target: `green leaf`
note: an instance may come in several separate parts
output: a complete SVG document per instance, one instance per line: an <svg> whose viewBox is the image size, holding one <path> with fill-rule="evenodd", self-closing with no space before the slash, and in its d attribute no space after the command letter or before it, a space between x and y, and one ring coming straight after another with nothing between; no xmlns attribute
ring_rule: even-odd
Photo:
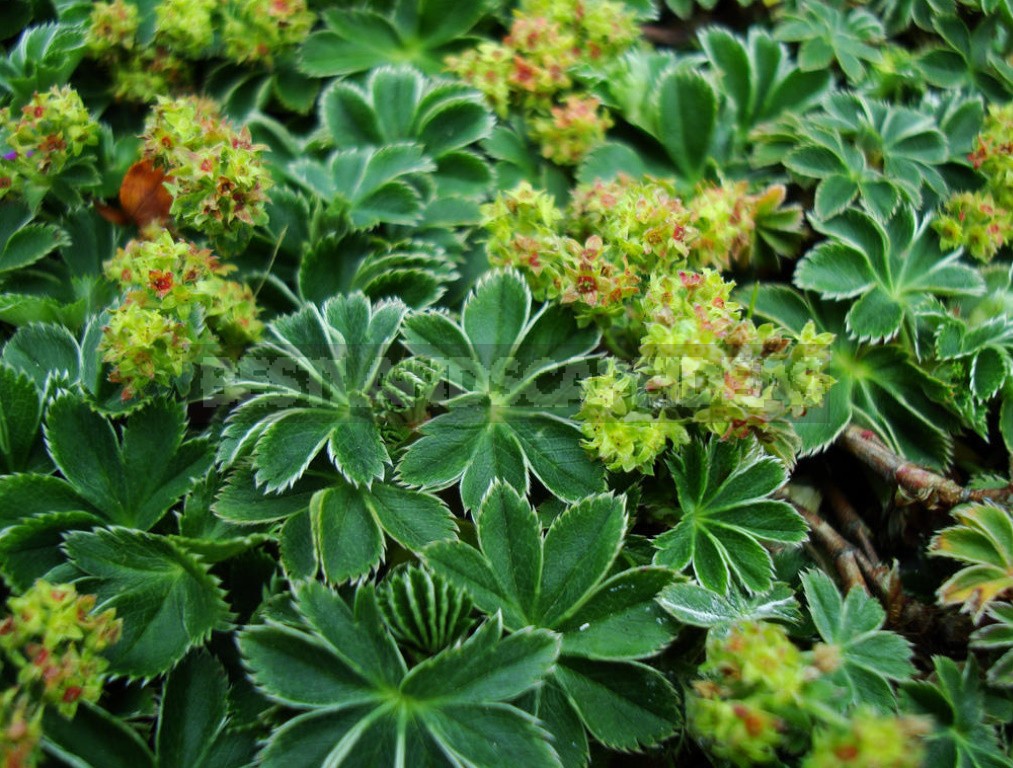
<svg viewBox="0 0 1013 768"><path fill-rule="evenodd" d="M463 764L492 768L500 763L503 754L495 745L506 745L528 765L559 765L548 736L531 717L507 702L540 685L555 664L560 640L553 633L529 628L504 638L498 618L485 623L470 638L421 662L409 672L381 616L372 585L357 588L354 611L337 595L316 582L296 589L296 605L311 626L304 631L276 624L249 627L241 633L240 646L256 683L275 699L309 711L274 732L261 756L264 766L366 765L371 766L402 765L406 754L421 765L444 765L442 755L454 756Z"/></svg>
<svg viewBox="0 0 1013 768"><path fill-rule="evenodd" d="M503 359L508 359L516 340L521 336L529 319L531 307L531 294L525 282L519 279L514 272L498 271L489 274L483 279L478 289L469 295L462 310L462 329L467 337L481 367L493 373Z"/></svg>
<svg viewBox="0 0 1013 768"><path fill-rule="evenodd" d="M50 224L32 223L33 215L29 209L21 204L5 201L0 208L0 273L19 269L34 264L59 247L69 245L70 239L66 232L57 226Z"/></svg>
<svg viewBox="0 0 1013 768"><path fill-rule="evenodd" d="M739 124L748 127L751 110L755 102L753 73L751 69L752 64L746 46L726 29L714 27L701 30L699 36L700 42L710 62L720 73L721 92L734 104Z"/></svg>
<svg viewBox="0 0 1013 768"><path fill-rule="evenodd" d="M809 570L802 574L802 583L813 621L823 641L833 647L842 663L829 677L849 691L851 702L854 706L873 706L884 712L894 711L895 703L891 682L910 679L916 670L910 660L912 652L910 643L899 635L882 629L886 619L885 612L878 602L859 587L852 587L843 600L831 578L821 571Z"/></svg>
<svg viewBox="0 0 1013 768"><path fill-rule="evenodd" d="M669 156L689 182L699 179L710 152L716 125L717 111L717 97L711 85L699 74L674 70L658 82L657 134Z"/></svg>
<svg viewBox="0 0 1013 768"><path fill-rule="evenodd" d="M41 394L29 377L4 364L0 364L0 471L4 474L21 471L46 470L48 464L41 438L40 425L42 413Z"/></svg>
<svg viewBox="0 0 1013 768"><path fill-rule="evenodd" d="M848 169L843 160L829 148L817 146L802 146L785 157L784 164L788 169L800 175L813 178L826 178L838 175L846 175Z"/></svg>
<svg viewBox="0 0 1013 768"><path fill-rule="evenodd" d="M377 696L370 688L368 682L344 665L331 649L319 640L285 626L270 625L246 627L240 636L240 648L248 666L252 670L254 682L272 698L293 707L306 708L317 706L340 706L345 709L372 701Z"/></svg>
<svg viewBox="0 0 1013 768"><path fill-rule="evenodd" d="M618 554L627 522L624 498L606 494L585 499L570 507L553 522L546 535L544 543L544 563L537 612L538 617L543 626L555 626L570 615L583 598L603 577Z"/></svg>
<svg viewBox="0 0 1013 768"><path fill-rule="evenodd" d="M333 9L322 14L327 29L312 33L303 44L300 53L300 69L313 77L329 77L363 72L383 65L409 62L430 73L441 73L445 56L459 48L459 40L491 10L488 2L478 2L465 5L450 3L440 0L428 0L410 5L398 2L389 14L365 9Z"/></svg>
<svg viewBox="0 0 1013 768"><path fill-rule="evenodd" d="M588 764L589 756L588 738L583 724L579 716L557 683L550 679L538 692L535 714L549 733L553 735L553 746L559 756L563 768L580 768Z"/></svg>
<svg viewBox="0 0 1013 768"><path fill-rule="evenodd" d="M70 512L84 509L90 511L94 509L80 498L71 486L59 478L37 474L20 473L10 475L0 476L0 528L4 528L35 516L49 512Z"/></svg>
<svg viewBox="0 0 1013 768"><path fill-rule="evenodd" d="M816 291L827 297L837 299L849 298L862 294L872 286L876 278L868 259L862 252L845 244L836 242L828 242L815 247L799 264L795 271L794 282L800 288Z"/></svg>
<svg viewBox="0 0 1013 768"><path fill-rule="evenodd" d="M834 353L827 370L838 382L831 390L822 406L810 410L793 424L803 443L804 455L820 451L833 442L852 420L873 432L896 452L917 463L939 468L948 462L952 446L951 432L958 427L956 419L943 405L951 396L940 381L930 376L912 362L908 353L896 346L873 346L855 343L847 338L844 308L837 304L804 297L782 286L765 285L758 288L753 305L758 315L790 325L813 318L819 331L836 334Z"/></svg>
<svg viewBox="0 0 1013 768"><path fill-rule="evenodd" d="M982 400L991 399L1000 389L1010 373L1010 360L1008 356L994 347L987 347L975 356L970 374L971 380L971 390L974 396Z"/></svg>
<svg viewBox="0 0 1013 768"><path fill-rule="evenodd" d="M337 486L330 489L319 491L314 496L310 504L313 535L317 557L325 577L332 583L339 583L367 574L375 564L379 563L383 550L383 534L361 496L348 486Z"/></svg>
<svg viewBox="0 0 1013 768"><path fill-rule="evenodd" d="M243 525L289 520L278 534L288 555L296 555L301 565L296 572L311 576L319 567L330 582L339 583L365 575L380 565L384 552L384 533L407 548L418 551L432 542L456 538L456 530L453 515L437 497L388 483L374 483L370 489L352 486L336 474L315 473L305 476L286 492L265 495L256 488L251 468L241 466L223 487L214 504L214 512L219 518ZM294 519L308 514L304 525ZM288 549L288 543L298 548L298 553ZM286 539L298 533L298 541Z"/></svg>
<svg viewBox="0 0 1013 768"><path fill-rule="evenodd" d="M656 670L635 662L601 662L567 658L556 667L555 678L589 730L597 740L609 748L629 751L660 742L672 734L680 726L680 711L674 687Z"/></svg>
<svg viewBox="0 0 1013 768"><path fill-rule="evenodd" d="M817 70L826 68L835 60L852 84L864 80L867 65L879 62L880 54L877 46L885 39L885 32L879 18L864 9L842 9L821 2L799 7L785 14L775 29L777 39L800 43L799 64L803 70Z"/></svg>
<svg viewBox="0 0 1013 768"><path fill-rule="evenodd" d="M385 632L374 590L369 587L360 588L356 593L354 607L350 608L338 595L317 582L306 582L297 589L298 604L300 612L331 648L351 670L377 686L397 686L404 676L406 668L393 640Z"/></svg>
<svg viewBox="0 0 1013 768"><path fill-rule="evenodd" d="M984 281L974 270L958 263L959 252L944 254L935 235L930 231L928 219L919 219L911 208L903 205L885 224L855 209L849 209L840 216L823 221L814 221L815 228L828 236L829 240L817 246L798 264L795 284L834 299L858 297L847 313L846 326L851 336L862 341L880 341L894 337L904 325L912 328L916 316L931 296L978 295L984 291ZM920 355L918 339L914 336L915 354Z"/></svg>
<svg viewBox="0 0 1013 768"><path fill-rule="evenodd" d="M559 652L560 639L548 631L525 628L498 642L491 640L499 635L501 629L494 620L482 626L465 642L419 664L407 674L401 688L403 695L424 700L435 700L448 704L478 704L485 702L512 700L541 681L553 667Z"/></svg>
<svg viewBox="0 0 1013 768"><path fill-rule="evenodd" d="M309 509L310 500L319 488L319 484L303 480L287 492L278 494L266 494L257 489L252 468L244 466L232 474L222 488L213 506L215 515L224 520L238 524L256 524L284 519Z"/></svg>
<svg viewBox="0 0 1013 768"><path fill-rule="evenodd" d="M73 511L54 511L27 517L20 523L7 528L0 535L0 572L12 587L19 590L27 590L37 579L46 577L53 569L65 564L66 560L61 548L66 533L77 530L90 530L101 524L102 520L92 513Z"/></svg>
<svg viewBox="0 0 1013 768"><path fill-rule="evenodd" d="M43 726L45 736L42 747L46 753L75 768L155 768L155 759L141 737L130 727L103 709L89 703L82 703L73 719L67 719L48 709L45 714Z"/></svg>
<svg viewBox="0 0 1013 768"><path fill-rule="evenodd" d="M540 521L533 508L511 487L497 481L489 487L476 516L478 542L498 585L500 594L511 596L524 616L532 616L538 599L543 572L543 557Z"/></svg>
<svg viewBox="0 0 1013 768"><path fill-rule="evenodd" d="M840 213L852 202L859 191L859 185L850 177L843 174L834 174L823 179L816 190L815 201L815 212L821 218L830 218Z"/></svg>
<svg viewBox="0 0 1013 768"><path fill-rule="evenodd" d="M1007 651L990 668L987 675L988 683L994 687L1007 688L1013 687L1013 653L1009 650L1013 643L1013 604L1005 603L994 603L987 611L990 618L994 619L995 623L988 624L977 630L970 637L970 647L982 649L998 649Z"/></svg>
<svg viewBox="0 0 1013 768"><path fill-rule="evenodd" d="M339 80L334 82L322 95L320 101L320 122L329 132L331 141L337 146L358 145L379 145L384 139L373 108L362 91L354 85Z"/></svg>
<svg viewBox="0 0 1013 768"><path fill-rule="evenodd" d="M351 214L351 220L354 227L361 230L370 229L382 223L398 224L408 226L416 224L421 216L421 201L416 191L406 183L399 181L393 181L378 186L356 199Z"/></svg>
<svg viewBox="0 0 1013 768"><path fill-rule="evenodd" d="M456 526L453 515L443 502L435 496L399 487L392 484L384 483L374 485L366 497L366 503L386 533L406 548L416 551L435 541L454 539L456 535Z"/></svg>
<svg viewBox="0 0 1013 768"><path fill-rule="evenodd" d="M601 467L592 463L580 445L580 432L567 417L580 397L574 380L598 338L596 333L578 330L574 317L547 310L530 317L531 295L526 283L516 271L496 271L486 274L466 301L461 323L455 323L444 314L430 311L414 315L405 322L405 344L413 354L433 360L441 366L444 380L464 394L443 399L448 411L421 426L422 437L408 447L397 470L402 481L427 489L442 489L460 480L462 501L467 509L477 506L490 482L497 477L526 492L529 472L533 473L551 493L564 500L574 500L601 488ZM543 393L534 385L538 378L558 372L566 383L556 382L551 393Z"/></svg>
<svg viewBox="0 0 1013 768"><path fill-rule="evenodd" d="M524 492L528 492L529 480L524 453L513 431L500 424L492 423L480 432L472 453L469 464L465 468L460 484L461 497L467 507L473 508L479 504L483 495L493 481L500 479Z"/></svg>
<svg viewBox="0 0 1013 768"><path fill-rule="evenodd" d="M803 120L784 120L782 130L769 132L759 140L770 144L771 161L781 160L788 169L803 177L822 180L817 191L816 210L818 218L826 218L844 210L845 201L857 196L858 203L879 222L888 222L902 201L921 210L923 190L927 187L936 195L944 195L946 184L943 175L948 163L962 160L962 152L950 152L946 137L938 127L944 116L931 113L929 105L918 109L882 102L856 92L838 91L824 98L821 109L807 114ZM805 60L823 41L811 41L813 45L804 44L799 60L805 70ZM858 64L858 58L849 55L846 60ZM827 47L822 50L829 57L831 50ZM784 142L783 148L775 149L779 142Z"/></svg>
<svg viewBox="0 0 1013 768"><path fill-rule="evenodd" d="M517 710L493 706L483 709L448 706L425 715L423 719L443 749L466 765L487 766L500 766L505 751L520 764L550 768L559 765L558 758L549 743L546 733L529 718Z"/></svg>
<svg viewBox="0 0 1013 768"><path fill-rule="evenodd" d="M484 0L464 6L451 0L424 0L418 3L416 36L429 45L442 45L464 36L488 13L494 8L494 4Z"/></svg>
<svg viewBox="0 0 1013 768"><path fill-rule="evenodd" d="M342 149L376 147L399 142L412 142L419 145L434 171L432 180L443 194L458 194L475 198L483 197L492 177L487 160L467 149L490 135L494 120L480 93L462 84L438 78L429 78L410 66L374 68L361 89L345 82L334 82L321 99L320 120L325 129L320 138L329 140L329 144ZM411 191L403 187L390 187L383 193L384 205L379 205L375 192L369 204L380 212L402 205L405 216L414 216L417 211L417 201ZM359 202L360 211L352 215L362 217L365 203Z"/></svg>
<svg viewBox="0 0 1013 768"><path fill-rule="evenodd" d="M318 768L324 765L346 766L355 765L350 754L359 755L368 763L373 760L375 765L394 764L391 754L383 755L381 750L385 743L375 735L366 745L357 744L364 731L376 720L369 707L343 711L317 710L295 717L273 733L271 738L260 755L261 764L268 768ZM380 723L392 730L388 719L381 719ZM363 752L372 749L373 754Z"/></svg>
<svg viewBox="0 0 1013 768"><path fill-rule="evenodd" d="M847 316L847 326L850 333L861 341L881 341L890 339L899 332L904 318L904 306L878 286L874 286L871 290L860 297L852 306Z"/></svg>
<svg viewBox="0 0 1013 768"><path fill-rule="evenodd" d="M672 572L666 569L645 566L622 572L604 581L570 618L558 625L558 630L564 633L562 649L565 655L596 659L639 659L654 655L670 643L675 632L675 623L670 620L655 599L672 578Z"/></svg>
<svg viewBox="0 0 1013 768"><path fill-rule="evenodd" d="M782 583L775 583L770 591L750 596L733 589L726 595L719 594L693 583L674 583L664 588L658 598L659 605L682 623L707 628L731 624L743 621L758 621L775 619L796 624L801 620L798 603L791 588Z"/></svg>
<svg viewBox="0 0 1013 768"><path fill-rule="evenodd" d="M1007 509L990 504L962 504L950 511L958 524L941 530L932 540L930 547L931 554L956 560L965 566L942 584L937 592L940 603L961 605L978 620L990 604L1004 596L1013 585L1013 517Z"/></svg>
<svg viewBox="0 0 1013 768"><path fill-rule="evenodd" d="M334 466L351 484L367 486L383 476L383 467L390 460L378 430L368 394L373 390L381 361L396 334L408 307L398 301L383 301L373 304L359 293L331 298L319 308L311 305L275 321L269 329L269 338L245 355L236 384L256 394L234 409L229 418L218 457L228 466L250 452L258 483L270 492L292 487L325 446Z"/></svg>
<svg viewBox="0 0 1013 768"><path fill-rule="evenodd" d="M977 768L1001 768L1008 765L1008 759L1000 746L995 729L986 719L985 702L977 662L972 654L961 668L951 659L934 655L935 681L908 681L901 686L907 712L932 716L937 728L928 736L925 760L927 764L943 766L973 766Z"/></svg>
<svg viewBox="0 0 1013 768"><path fill-rule="evenodd" d="M7 342L0 357L8 365L30 376L40 390L46 390L49 378L54 377L74 381L78 379L82 365L80 348L74 336L63 327L49 324L33 323L20 328Z"/></svg>
<svg viewBox="0 0 1013 768"><path fill-rule="evenodd" d="M379 14L368 10L350 9L348 13L331 13L324 16L325 21L330 30L313 33L304 43L301 50L300 68L307 74L316 77L329 77L367 70L385 62L389 50L396 50L401 40L390 21Z"/></svg>
<svg viewBox="0 0 1013 768"><path fill-rule="evenodd" d="M160 520L172 505L208 471L213 461L207 442L199 439L184 441L185 415L182 406L160 399L131 414L118 437L110 422L93 411L79 396L66 393L54 399L47 412L45 432L52 459L76 492L110 522L147 531Z"/></svg>
<svg viewBox="0 0 1013 768"><path fill-rule="evenodd" d="M501 588L489 562L481 552L460 542L438 542L426 548L424 554L425 560L435 573L466 592L482 610L489 614L495 614L498 610L503 612L505 624L509 627L521 627L528 623L520 608L514 604L512 597L502 593Z"/></svg>
<svg viewBox="0 0 1013 768"><path fill-rule="evenodd" d="M229 610L217 581L200 561L163 537L120 528L92 532L76 532L66 537L66 551L71 560L85 575L78 589L98 596L97 610L115 608L117 617L123 620L123 636L107 653L114 671L136 677L152 676L164 672L184 656L189 648L203 643L214 629L224 629L228 626Z"/></svg>
<svg viewBox="0 0 1013 768"><path fill-rule="evenodd" d="M758 445L742 441L720 441L712 439L705 444L697 440L684 448L678 457L669 462L682 516L676 527L655 539L655 563L681 570L691 564L701 585L721 595L727 594L729 568L750 593L760 593L771 589L772 561L759 542L770 541L792 544L804 541L807 531L806 523L787 502L767 498L787 480L787 471L779 460L762 452Z"/></svg>
<svg viewBox="0 0 1013 768"><path fill-rule="evenodd" d="M46 296L22 293L7 292L0 295L0 320L15 326L23 326L42 324L56 324L70 328L77 328L84 324L88 310L87 302L84 298L73 302L65 302Z"/></svg>
<svg viewBox="0 0 1013 768"><path fill-rule="evenodd" d="M332 426L327 447L332 461L353 484L369 486L375 481L383 478L385 465L391 462L374 417L370 401L362 394L354 393L349 396L349 409L340 423Z"/></svg>
<svg viewBox="0 0 1013 768"><path fill-rule="evenodd" d="M227 699L229 688L225 670L216 659L205 653L198 652L190 655L170 673L164 685L155 740L159 768L221 768L245 765L253 755L254 742L252 738L243 739L243 743L236 741L231 745L234 752L229 761L223 761L218 746L230 736L224 731L228 721Z"/></svg>
<svg viewBox="0 0 1013 768"><path fill-rule="evenodd" d="M470 630L475 622L471 617L473 604L464 591L426 569L409 566L395 570L384 579L377 593L378 600L384 619L392 634L399 641L430 656L454 644Z"/></svg>
<svg viewBox="0 0 1013 768"><path fill-rule="evenodd" d="M256 482L269 492L290 488L295 481L301 477L314 457L323 449L335 428L336 414L328 410L289 409L278 417L266 428L258 441L254 454L254 463L257 468Z"/></svg>
<svg viewBox="0 0 1013 768"><path fill-rule="evenodd" d="M512 429L525 455L530 469L544 486L560 499L569 501L599 490L602 484L602 465L591 462L578 440L579 430L569 422L544 414L522 414L509 414L507 422Z"/></svg>
<svg viewBox="0 0 1013 768"><path fill-rule="evenodd" d="M64 475L79 494L97 508L105 511L113 521L121 522L126 517L122 501L126 494L121 455L116 433L109 422L89 408L83 400L70 394L64 394L53 401L47 412L46 437L53 459Z"/></svg>

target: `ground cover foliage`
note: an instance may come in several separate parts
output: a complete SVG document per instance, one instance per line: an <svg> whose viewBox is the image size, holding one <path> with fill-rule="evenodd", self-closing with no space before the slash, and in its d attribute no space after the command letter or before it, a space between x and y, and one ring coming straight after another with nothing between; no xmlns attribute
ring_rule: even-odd
<svg viewBox="0 0 1013 768"><path fill-rule="evenodd" d="M441 0L9 0L0 7L0 569L0 763L6 768L196 768L384 766L734 766L998 768L1013 761L1013 287L1013 14L1008 0L664 0L540 0L460 2Z"/></svg>

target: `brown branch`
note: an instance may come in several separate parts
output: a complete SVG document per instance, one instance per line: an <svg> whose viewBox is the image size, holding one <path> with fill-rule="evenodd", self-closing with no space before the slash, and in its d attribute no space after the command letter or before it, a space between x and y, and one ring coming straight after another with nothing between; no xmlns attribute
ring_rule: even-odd
<svg viewBox="0 0 1013 768"><path fill-rule="evenodd" d="M830 485L827 489L827 499L841 527L843 534L857 542L867 559L872 563L880 563L881 559L872 544L872 533L853 505L836 485Z"/></svg>
<svg viewBox="0 0 1013 768"><path fill-rule="evenodd" d="M1007 503L1013 498L1013 483L998 489L967 489L950 479L908 461L894 453L870 431L850 425L838 440L847 450L887 480L895 483L905 492L931 509L952 507L961 503L991 501Z"/></svg>
<svg viewBox="0 0 1013 768"><path fill-rule="evenodd" d="M866 561L864 556L857 548L844 538L823 518L799 504L791 502L795 508L807 522L813 535L829 557L848 588L857 585L869 593L869 587L863 573L867 568L871 572L871 565Z"/></svg>
<svg viewBox="0 0 1013 768"><path fill-rule="evenodd" d="M665 26L649 24L641 25L641 31L645 39L655 45L671 47L677 47L686 43L691 39L691 35L682 29L671 26Z"/></svg>

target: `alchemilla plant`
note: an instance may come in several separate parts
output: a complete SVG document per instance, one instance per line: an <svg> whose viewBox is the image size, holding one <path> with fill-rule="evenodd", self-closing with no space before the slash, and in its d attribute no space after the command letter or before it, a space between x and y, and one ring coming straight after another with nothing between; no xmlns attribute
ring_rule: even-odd
<svg viewBox="0 0 1013 768"><path fill-rule="evenodd" d="M0 599L0 762L2 768L316 768L678 766L821 768L999 768L1013 764L1013 16L1009 1L485 0L465 4L432 0L8 0L0 10Z"/></svg>

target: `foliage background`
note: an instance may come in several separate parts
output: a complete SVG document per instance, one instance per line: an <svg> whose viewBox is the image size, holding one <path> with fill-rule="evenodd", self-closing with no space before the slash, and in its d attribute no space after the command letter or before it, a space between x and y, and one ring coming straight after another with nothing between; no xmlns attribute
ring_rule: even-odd
<svg viewBox="0 0 1013 768"><path fill-rule="evenodd" d="M893 0L760 3L738 0L456 2L251 0L12 0L0 8L0 334L0 574L11 617L0 625L0 754L9 766L76 766L600 765L1005 766L1011 762L1013 345L1010 239L1013 234L1013 12L1007 0Z"/></svg>

